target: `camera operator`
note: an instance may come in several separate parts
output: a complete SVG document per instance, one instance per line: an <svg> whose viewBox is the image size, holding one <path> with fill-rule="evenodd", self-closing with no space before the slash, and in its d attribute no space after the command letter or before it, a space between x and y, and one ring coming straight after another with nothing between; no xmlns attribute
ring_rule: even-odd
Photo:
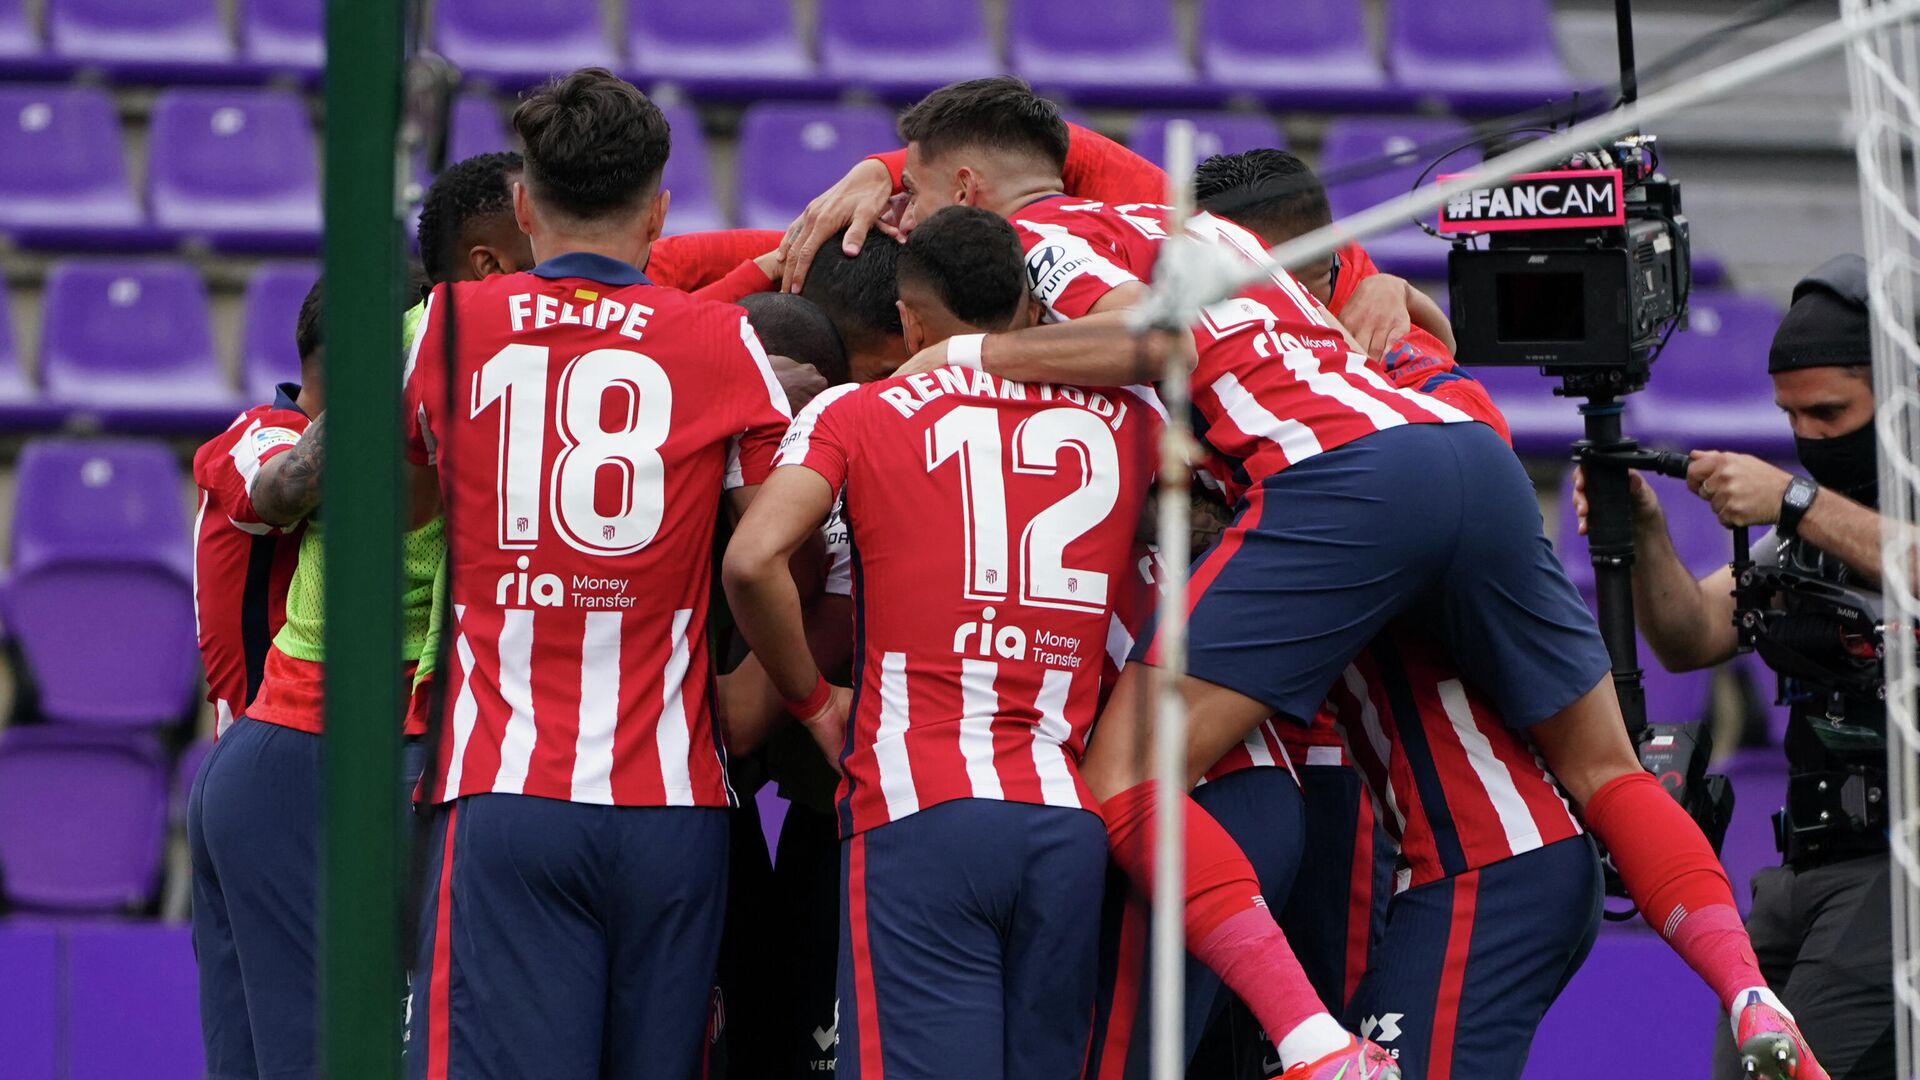
<svg viewBox="0 0 1920 1080"><path fill-rule="evenodd" d="M1775 818L1784 864L1756 875L1747 926L1762 969L1836 1079L1893 1077L1894 1054L1884 720L1877 697L1823 686L1796 640L1759 645L1770 666L1787 670L1791 711L1785 746L1789 767L1788 808ZM1837 256L1800 282L1769 352L1769 372L1809 481L1747 454L1695 451L1687 482L1727 526L1773 526L1752 550L1756 566L1796 571L1810 581L1844 588L1878 622L1881 548L1865 263L1858 255ZM1696 582L1677 556L1653 488L1635 475L1631 486L1638 561L1632 575L1638 628L1661 663L1673 672L1709 667L1737 652L1735 572L1729 565ZM1716 1078L1739 1076L1729 1041L1716 1052ZM1588 509L1583 487L1575 495L1583 533ZM1784 592L1772 603L1795 610Z"/></svg>

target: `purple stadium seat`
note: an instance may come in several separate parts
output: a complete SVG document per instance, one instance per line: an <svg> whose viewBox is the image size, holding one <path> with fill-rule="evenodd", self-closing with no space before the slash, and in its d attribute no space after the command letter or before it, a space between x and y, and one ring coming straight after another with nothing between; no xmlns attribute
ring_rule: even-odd
<svg viewBox="0 0 1920 1080"><path fill-rule="evenodd" d="M174 457L164 443L126 440L75 441L55 440L30 443L20 456L14 509L11 572L0 592L0 612L11 636L18 642L39 693L40 711L53 720L107 727L143 727L175 720L190 710L199 669L193 609L191 536L183 502L183 477Z"/></svg>
<svg viewBox="0 0 1920 1080"><path fill-rule="evenodd" d="M240 0L238 13L240 40L245 62L266 69L316 74L324 65L325 55L324 24L324 0Z"/></svg>
<svg viewBox="0 0 1920 1080"><path fill-rule="evenodd" d="M1469 131L1456 121L1413 118L1348 118L1334 119L1327 128L1318 173L1326 184L1334 217L1343 218L1409 192L1426 166L1468 137ZM1410 221L1404 228L1364 239L1363 244L1381 268L1407 277L1444 277L1449 247L1445 242L1429 237ZM1479 149L1471 147L1451 155L1427 175L1463 171L1480 161Z"/></svg>
<svg viewBox="0 0 1920 1080"><path fill-rule="evenodd" d="M1644 443L1674 449L1722 449L1780 458L1792 454L1792 435L1787 423L1775 404L1766 366L1770 342L1782 315L1768 300L1759 297L1698 291L1690 299L1690 329L1676 333L1654 365L1647 389L1629 399L1626 427Z"/></svg>
<svg viewBox="0 0 1920 1080"><path fill-rule="evenodd" d="M480 95L463 95L456 100L449 123L448 162L453 163L481 154L513 150L513 139L499 103L491 97Z"/></svg>
<svg viewBox="0 0 1920 1080"><path fill-rule="evenodd" d="M47 399L75 411L93 413L118 430L204 431L224 425L236 413L239 401L214 352L208 296L199 274L188 263L172 260L113 261L102 259L73 259L57 263L48 275L44 309L40 372Z"/></svg>
<svg viewBox="0 0 1920 1080"><path fill-rule="evenodd" d="M952 82L995 74L1001 68L987 34L983 4L945 0L823 0L819 13L818 38L822 72L834 82L871 89L884 94L907 96L918 95Z"/></svg>
<svg viewBox="0 0 1920 1080"><path fill-rule="evenodd" d="M1720 1020L1716 998L1658 936L1636 921L1629 924L1603 924L1591 954L1547 1014L1535 1036L1523 1080L1594 1080L1598 1076L1632 1077L1636 1080L1697 1080L1711 1075L1712 1046ZM1606 1068L1596 1070L1592 1048L1594 1017L1632 1015L1632 1036L1610 1041Z"/></svg>
<svg viewBox="0 0 1920 1080"><path fill-rule="evenodd" d="M162 923L71 924L64 932L67 958L68 1015L76 1018L65 1046L70 1080L198 1080L205 1072L198 1019L197 979L189 927Z"/></svg>
<svg viewBox="0 0 1920 1080"><path fill-rule="evenodd" d="M435 43L440 52L469 76L507 86L524 86L586 66L613 67L614 59L601 18L601 8L597 0L440 0L434 13Z"/></svg>
<svg viewBox="0 0 1920 1080"><path fill-rule="evenodd" d="M56 1066L60 1008L59 945L56 927L25 921L0 922L0 1002L5 1002L5 1015L0 1020L0 1059L20 1077L52 1077L59 1074Z"/></svg>
<svg viewBox="0 0 1920 1080"><path fill-rule="evenodd" d="M1342 0L1203 0L1200 11L1199 50L1201 67L1208 81L1236 92L1252 92L1271 104L1292 108L1353 109L1406 107L1408 96L1389 84L1368 34L1362 5Z"/></svg>
<svg viewBox="0 0 1920 1080"><path fill-rule="evenodd" d="M163 91L156 100L152 117L149 189L155 226L175 235L204 237L215 246L230 249L311 251L318 243L321 219L315 138L306 108L299 96L285 90L217 90L173 88Z"/></svg>
<svg viewBox="0 0 1920 1080"><path fill-rule="evenodd" d="M158 882L166 819L168 773L164 757L149 737L55 725L17 726L0 735L0 888L14 905L44 911L111 912L140 907L152 899Z"/></svg>
<svg viewBox="0 0 1920 1080"><path fill-rule="evenodd" d="M722 229L726 227L724 214L714 195L707 144L697 111L687 104L670 104L662 106L672 134L672 151L663 174L662 186L672 194L664 229L669 235Z"/></svg>
<svg viewBox="0 0 1920 1080"><path fill-rule="evenodd" d="M240 367L245 399L250 403L272 402L277 383L301 381L300 360L295 340L295 325L301 304L318 275L318 267L305 262L264 265L248 281L243 307L243 322Z"/></svg>
<svg viewBox="0 0 1920 1080"><path fill-rule="evenodd" d="M0 88L0 228L24 246L68 248L123 245L145 235L145 217L129 182L118 116L111 98L101 89L75 86L23 86Z"/></svg>
<svg viewBox="0 0 1920 1080"><path fill-rule="evenodd" d="M48 0L46 22L51 49L63 58L85 66L97 66L124 78L165 80L230 77L236 49L223 21L217 0Z"/></svg>
<svg viewBox="0 0 1920 1080"><path fill-rule="evenodd" d="M1171 0L1112 0L1093 9L1077 0L1011 0L1008 16L1008 66L1043 92L1059 92L1082 101L1160 105L1217 100L1222 94L1198 80L1183 50Z"/></svg>
<svg viewBox="0 0 1920 1080"><path fill-rule="evenodd" d="M628 0L630 76L643 87L666 81L702 94L737 97L776 96L831 86L828 81L815 79L815 66L797 33L790 0Z"/></svg>
<svg viewBox="0 0 1920 1080"><path fill-rule="evenodd" d="M1759 871L1782 863L1775 841L1772 823L1772 814L1785 805L1787 769L1786 757L1778 745L1738 750L1714 764L1713 771L1727 774L1735 789L1735 810L1720 857L1727 871L1737 905L1744 917L1751 907L1751 878Z"/></svg>
<svg viewBox="0 0 1920 1080"><path fill-rule="evenodd" d="M1583 437L1583 422L1574 400L1556 396L1552 392L1560 381L1542 376L1537 369L1479 365L1468 368L1470 374L1484 385L1489 395L1508 421L1516 451L1524 456L1562 460L1569 459L1573 442Z"/></svg>
<svg viewBox="0 0 1920 1080"><path fill-rule="evenodd" d="M764 102L748 106L742 121L735 174L739 181L736 221L741 228L784 229L814 196L830 187L846 170L869 154L899 146L893 115L883 107Z"/></svg>
<svg viewBox="0 0 1920 1080"><path fill-rule="evenodd" d="M1269 116L1260 114L1214 113L1145 112L1137 117L1128 142L1136 153L1164 167L1166 128L1171 119L1187 119L1195 124L1195 161L1203 161L1212 156L1262 148L1285 148L1286 141L1277 123Z"/></svg>
<svg viewBox="0 0 1920 1080"><path fill-rule="evenodd" d="M1468 18L1460 7L1423 0L1391 0L1387 12L1387 62L1396 82L1408 90L1436 97L1459 109L1479 111L1517 110L1565 96L1573 89L1573 81L1559 55L1552 30L1549 0L1480 0Z"/></svg>
<svg viewBox="0 0 1920 1080"><path fill-rule="evenodd" d="M778 784L766 784L756 794L755 798L765 840L770 854L777 853L779 838L789 807L789 801L778 794Z"/></svg>

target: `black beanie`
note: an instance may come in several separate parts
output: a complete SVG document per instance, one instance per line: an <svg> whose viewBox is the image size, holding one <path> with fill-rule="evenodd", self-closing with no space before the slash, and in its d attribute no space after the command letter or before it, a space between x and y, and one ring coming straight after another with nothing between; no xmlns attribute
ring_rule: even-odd
<svg viewBox="0 0 1920 1080"><path fill-rule="evenodd" d="M1816 367L1871 364L1871 338L1867 307L1866 263L1860 255L1843 255L1834 257L1795 286L1792 305L1773 338L1768 361L1768 373Z"/></svg>

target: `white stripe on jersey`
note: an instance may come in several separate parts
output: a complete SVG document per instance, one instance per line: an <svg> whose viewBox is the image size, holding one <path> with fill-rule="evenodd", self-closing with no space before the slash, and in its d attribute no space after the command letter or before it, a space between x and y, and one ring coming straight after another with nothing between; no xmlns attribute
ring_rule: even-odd
<svg viewBox="0 0 1920 1080"><path fill-rule="evenodd" d="M1110 618L1106 644L1107 655L1117 669L1123 668L1129 658L1134 646L1134 637L1128 630L1118 613L1113 613Z"/></svg>
<svg viewBox="0 0 1920 1080"><path fill-rule="evenodd" d="M194 626L196 639L202 636L201 626L199 566L199 551L202 540L204 518L210 503L211 493L203 488L200 492L199 502L193 525L192 562L190 569L190 586L193 603ZM216 737L225 729L217 728Z"/></svg>
<svg viewBox="0 0 1920 1080"><path fill-rule="evenodd" d="M1438 682L1436 689L1446 714L1473 770L1487 794L1498 817L1512 854L1519 854L1542 846L1537 825L1508 768L1495 754L1489 741L1476 724L1462 684L1457 678Z"/></svg>
<svg viewBox="0 0 1920 1080"><path fill-rule="evenodd" d="M1340 376L1322 368L1320 356L1309 350L1300 349L1286 351L1281 356L1282 362L1309 391L1330 398L1367 418L1377 430L1382 430L1407 424L1406 418L1387 404L1368 394Z"/></svg>
<svg viewBox="0 0 1920 1080"><path fill-rule="evenodd" d="M446 782L441 796L444 800L460 789L464 760L477 719L477 702L474 694L472 680L475 664L473 652L464 631L457 631L454 643L461 674L461 687L453 705L451 715L453 742L446 768ZM466 605L454 605L455 626L457 630L466 609Z"/></svg>
<svg viewBox="0 0 1920 1080"><path fill-rule="evenodd" d="M1312 745L1307 747L1307 754L1305 764L1312 766L1341 766L1345 764L1345 759L1340 747L1325 745Z"/></svg>
<svg viewBox="0 0 1920 1080"><path fill-rule="evenodd" d="M771 367L768 355L747 317L743 316L740 323L742 340L762 377L773 406L783 417L792 418L791 406L785 391Z"/></svg>
<svg viewBox="0 0 1920 1080"><path fill-rule="evenodd" d="M862 384L846 383L826 390L813 399L792 422L782 440L774 461L776 467L804 462L810 448L810 437L820 415L826 407L841 398L858 390Z"/></svg>
<svg viewBox="0 0 1920 1080"><path fill-rule="evenodd" d="M1063 747L1073 733L1064 713L1072 681L1071 672L1050 668L1045 673L1035 703L1039 718L1032 744L1032 753L1045 805L1061 807L1077 807L1081 805Z"/></svg>
<svg viewBox="0 0 1920 1080"><path fill-rule="evenodd" d="M261 462L252 437L260 425L260 420L255 420L229 450L229 456L242 479L244 487L251 497L251 489L260 468Z"/></svg>
<svg viewBox="0 0 1920 1080"><path fill-rule="evenodd" d="M873 747L878 771L881 791L886 803L889 820L898 820L918 811L919 806L905 739L909 724L908 681L905 670L906 658L904 652L885 652L882 657L880 714Z"/></svg>
<svg viewBox="0 0 1920 1080"><path fill-rule="evenodd" d="M1349 353L1348 370L1384 392L1391 393L1447 423L1472 422L1474 418L1460 409L1427 394L1391 385L1382 375L1364 356Z"/></svg>
<svg viewBox="0 0 1920 1080"><path fill-rule="evenodd" d="M1203 212L1193 216L1187 223L1187 231L1195 236L1231 248L1255 265L1265 264L1266 250L1257 237L1236 223ZM1269 279L1286 293L1303 316L1318 325L1332 329L1333 322L1321 304L1285 269L1276 268L1268 273Z"/></svg>
<svg viewBox="0 0 1920 1080"><path fill-rule="evenodd" d="M510 714L501 742L501 763L492 791L517 794L523 793L537 734L533 715L530 673L533 638L533 611L525 609L507 609L502 612L502 627L498 638L500 691Z"/></svg>
<svg viewBox="0 0 1920 1080"><path fill-rule="evenodd" d="M215 700L216 712L216 739L227 731L236 720L235 716L229 703L223 699Z"/></svg>
<svg viewBox="0 0 1920 1080"><path fill-rule="evenodd" d="M1381 728L1380 717L1373 703L1365 680L1354 666L1348 665L1342 676L1345 686L1358 702L1361 711L1360 725L1380 769L1388 809L1397 823L1396 835L1404 835L1406 819L1398 805L1391 778L1392 757L1390 744Z"/></svg>
<svg viewBox="0 0 1920 1080"><path fill-rule="evenodd" d="M1004 794L995 765L993 738L991 725L999 710L998 694L993 685L997 677L997 663L963 658L961 675L962 713L959 728L959 742L974 798L1003 799Z"/></svg>
<svg viewBox="0 0 1920 1080"><path fill-rule="evenodd" d="M1243 740L1243 744L1249 756L1252 765L1258 767L1272 767L1278 764L1271 752L1264 736L1265 722L1255 727Z"/></svg>
<svg viewBox="0 0 1920 1080"><path fill-rule="evenodd" d="M1233 423L1245 434L1277 443L1285 454L1289 464L1296 464L1321 452L1323 448L1309 426L1295 419L1282 420L1275 416L1248 392L1232 372L1222 374L1211 386Z"/></svg>
<svg viewBox="0 0 1920 1080"><path fill-rule="evenodd" d="M585 613L581 652L581 683L579 721L570 793L572 801L608 805L612 804L611 779L614 763L614 739L619 713L619 693L621 682L620 655L623 614L617 611L592 611Z"/></svg>
<svg viewBox="0 0 1920 1080"><path fill-rule="evenodd" d="M655 733L665 795L663 805L693 805L693 794L689 767L690 735L684 703L683 690L690 659L690 651L686 633L693 609L677 609L674 614L671 632L671 654L663 674L663 705Z"/></svg>
<svg viewBox="0 0 1920 1080"><path fill-rule="evenodd" d="M741 436L736 435L728 440L726 464L722 487L723 491L731 491L744 486L744 477L740 454L740 446Z"/></svg>

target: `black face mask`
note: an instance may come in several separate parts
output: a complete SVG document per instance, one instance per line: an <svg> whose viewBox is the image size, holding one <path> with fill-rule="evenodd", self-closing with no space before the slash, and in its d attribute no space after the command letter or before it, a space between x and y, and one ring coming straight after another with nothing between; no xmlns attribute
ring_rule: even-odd
<svg viewBox="0 0 1920 1080"><path fill-rule="evenodd" d="M1875 425L1870 421L1855 432L1823 439L1795 438L1796 456L1811 478L1820 485L1836 491L1870 508L1877 508L1877 447Z"/></svg>

